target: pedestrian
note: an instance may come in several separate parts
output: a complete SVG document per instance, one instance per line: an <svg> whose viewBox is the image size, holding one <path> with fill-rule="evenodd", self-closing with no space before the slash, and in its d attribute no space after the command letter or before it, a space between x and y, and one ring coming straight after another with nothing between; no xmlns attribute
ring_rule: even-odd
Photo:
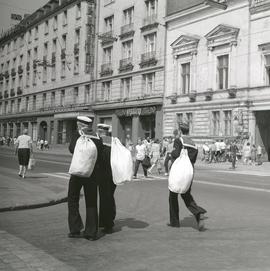
<svg viewBox="0 0 270 271"><path fill-rule="evenodd" d="M112 139L110 133L110 125L102 124L98 124L97 127L98 128L97 132L103 142L102 159L103 163L102 172L101 170L102 176L99 182L99 227L104 229L102 231L107 234L113 233L114 222L116 215L116 205L114 197L115 189L116 191L116 186L113 181L112 171L111 166L111 143Z"/></svg>
<svg viewBox="0 0 270 271"><path fill-rule="evenodd" d="M147 177L147 167L141 163L143 163L143 161L147 155L147 148L145 144L144 145L141 138L139 138L138 141L138 143L135 148L135 165L133 178L137 178L137 174L139 167L140 164L142 164L142 165L144 176Z"/></svg>
<svg viewBox="0 0 270 271"><path fill-rule="evenodd" d="M171 153L173 149L173 142L172 137L169 137L168 139L168 143L166 148L165 157L164 165L165 171L165 176L168 176L169 170L169 162L173 161L172 160Z"/></svg>
<svg viewBox="0 0 270 271"><path fill-rule="evenodd" d="M251 147L249 142L247 142L247 144L243 147L243 151L244 161L243 159L244 164L246 164L250 165L251 163Z"/></svg>
<svg viewBox="0 0 270 271"><path fill-rule="evenodd" d="M102 165L102 152L103 146L102 141L98 135L93 131L92 126L92 122L91 118L84 116L77 116L77 123L78 129L71 139L69 147L70 152L73 154L76 144L78 138L82 135L86 135L92 140L96 147L97 151L97 159L92 173L90 177L79 177L72 174L69 181L68 194L68 221L70 233L69 232L68 237L73 238L80 238L82 237L88 240L95 241L100 237L98 234L98 222L97 199L97 188L99 180L102 176L100 172L105 169ZM80 193L82 186L84 190L86 210L85 228L80 215L79 208ZM83 232L80 231L84 228Z"/></svg>
<svg viewBox="0 0 270 271"><path fill-rule="evenodd" d="M251 164L254 165L255 165L256 159L256 147L254 143L251 147Z"/></svg>
<svg viewBox="0 0 270 271"><path fill-rule="evenodd" d="M209 163L212 163L213 159L215 163L216 161L216 155L215 157L216 152L216 148L215 141L212 141L212 142L209 147L210 151L209 149L210 154Z"/></svg>
<svg viewBox="0 0 270 271"><path fill-rule="evenodd" d="M203 154L202 161L209 161L209 157L210 149L207 142L205 142L202 147L203 151Z"/></svg>
<svg viewBox="0 0 270 271"><path fill-rule="evenodd" d="M42 138L40 141L40 150L43 150L44 148L44 140Z"/></svg>
<svg viewBox="0 0 270 271"><path fill-rule="evenodd" d="M32 144L32 140L30 136L28 135L28 131L29 130L25 129L23 130L23 134L18 137L15 142L15 155L19 154L18 155L19 165L19 171L18 175L23 178L25 178L26 173L28 164L29 162L30 156L33 152Z"/></svg>
<svg viewBox="0 0 270 271"><path fill-rule="evenodd" d="M151 146L150 151L151 163L152 164L150 168L148 169L148 173L151 174L152 174L152 169L153 171L154 167L157 167L158 173L161 174L161 168L160 161L161 157L160 152L161 154L161 149L159 139L155 139Z"/></svg>
<svg viewBox="0 0 270 271"><path fill-rule="evenodd" d="M236 160L238 151L239 151L236 140L234 140L230 145L230 149L231 159L232 165L231 169L235 169L236 167Z"/></svg>
<svg viewBox="0 0 270 271"><path fill-rule="evenodd" d="M260 144L258 144L256 152L257 158L257 165L262 165L262 146L261 148Z"/></svg>
<svg viewBox="0 0 270 271"><path fill-rule="evenodd" d="M222 140L221 139L219 144L220 146L220 161L222 162L226 162L226 147L227 147L225 142Z"/></svg>
<svg viewBox="0 0 270 271"><path fill-rule="evenodd" d="M198 153L198 149L192 140L188 135L189 131L189 125L186 123L180 123L179 126L182 134L181 137L178 130L174 131L175 140L174 141L173 150L171 154L172 155L173 163L180 155L183 147L188 150L188 155L193 167L196 161ZM183 199L186 206L189 210L194 216L196 220L198 227L199 231L202 231L204 228L204 215L207 211L205 209L197 205L191 193L192 183L191 183L190 187L187 192L181 195L182 199ZM167 225L171 227L180 227L179 212L178 198L178 194L170 191L169 194L169 201L170 221Z"/></svg>
<svg viewBox="0 0 270 271"><path fill-rule="evenodd" d="M47 140L44 140L44 148L45 150L49 150L49 144Z"/></svg>
<svg viewBox="0 0 270 271"><path fill-rule="evenodd" d="M221 146L219 140L216 140L215 145L216 149L215 154L216 162L220 162L221 156Z"/></svg>

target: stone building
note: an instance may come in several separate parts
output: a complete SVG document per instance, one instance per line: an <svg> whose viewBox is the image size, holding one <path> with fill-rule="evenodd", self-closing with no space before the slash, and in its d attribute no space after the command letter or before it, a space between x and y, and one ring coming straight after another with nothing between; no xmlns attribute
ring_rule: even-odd
<svg viewBox="0 0 270 271"><path fill-rule="evenodd" d="M190 133L199 144L206 141L236 137L247 138L251 143L260 144L264 147L266 156L270 157L270 127L269 123L270 109L270 0L251 0L203 1L197 0L189 1L185 0L179 1L168 0L166 21L167 25L166 57L165 72L164 125L164 135L171 135L173 128L177 128L179 121L184 119L190 123Z"/></svg>
<svg viewBox="0 0 270 271"><path fill-rule="evenodd" d="M93 1L79 0L51 0L45 5L24 19L17 25L0 36L0 135L4 136L16 137L21 133L23 128L28 128L34 141L40 138L45 139L52 143L65 143L69 141L72 132L76 126L76 115L81 114L94 117L91 107L94 97L93 83L95 34L95 6Z"/></svg>
<svg viewBox="0 0 270 271"><path fill-rule="evenodd" d="M129 0L100 0L97 9L98 18L97 21L97 34L98 32L96 73L97 83L96 96L97 100L93 108L97 122L100 122L112 125L112 134L123 140L129 134L135 143L138 137L162 137L163 104L164 82L164 64L165 30L164 21L166 1L156 0L137 1Z"/></svg>

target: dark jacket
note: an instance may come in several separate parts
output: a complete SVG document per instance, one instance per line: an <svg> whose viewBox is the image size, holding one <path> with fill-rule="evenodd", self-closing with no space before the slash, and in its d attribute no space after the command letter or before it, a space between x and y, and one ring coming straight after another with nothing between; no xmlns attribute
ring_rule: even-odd
<svg viewBox="0 0 270 271"><path fill-rule="evenodd" d="M184 145L185 148L187 149L189 158L193 166L195 163L197 158L198 152L198 150L195 144L192 140L192 139L187 136L182 136L181 138L182 138ZM173 161L174 162L180 155L183 146L182 142L180 138L177 138L174 140L173 149L173 150L171 154Z"/></svg>
<svg viewBox="0 0 270 271"><path fill-rule="evenodd" d="M93 172L91 176L99 176L102 169L103 161L103 154L102 156L103 150L103 143L101 138L97 136L97 134L93 132L88 132L90 133L87 133L95 145L97 149L97 159ZM77 140L80 136L79 132L77 130L76 133L72 136L69 147L69 150L73 155Z"/></svg>

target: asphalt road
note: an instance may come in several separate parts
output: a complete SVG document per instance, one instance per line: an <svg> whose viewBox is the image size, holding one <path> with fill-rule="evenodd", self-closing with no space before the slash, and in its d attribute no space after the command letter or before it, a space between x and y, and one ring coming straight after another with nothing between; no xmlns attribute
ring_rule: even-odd
<svg viewBox="0 0 270 271"><path fill-rule="evenodd" d="M181 226L178 230L166 227L168 220L168 198L167 181L163 178L140 179L135 182L118 187L116 192L117 214L115 233L105 236L96 242L92 242L82 239L67 239L67 208L65 204L39 209L12 212L0 213L0 230L5 232L32 246L36 251L40 251L49 255L58 261L77 270L135 271L174 270L192 271L197 270L256 270L261 271L270 270L270 260L269 256L270 246L270 218L269 214L270 184L269 177L263 177L219 172L197 167L195 179L193 186L193 194L198 204L207 209L206 231L198 232L194 219L179 198L180 208ZM46 172L53 174L66 171L68 162L70 158L66 156L55 156L44 154L39 154L35 157L39 160L36 174ZM7 159L1 159L1 167L17 168L16 160L11 161L10 154L5 152ZM82 201L81 208L84 216L84 202Z"/></svg>

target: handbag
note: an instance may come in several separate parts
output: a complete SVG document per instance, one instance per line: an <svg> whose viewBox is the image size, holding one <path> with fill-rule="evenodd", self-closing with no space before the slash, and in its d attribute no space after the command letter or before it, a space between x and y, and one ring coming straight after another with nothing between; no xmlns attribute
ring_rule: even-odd
<svg viewBox="0 0 270 271"><path fill-rule="evenodd" d="M150 168L151 166L151 161L150 157L146 155L144 159L142 161L142 166L144 166L146 168Z"/></svg>
<svg viewBox="0 0 270 271"><path fill-rule="evenodd" d="M28 170L33 170L36 164L36 159L34 159L33 157L29 159L28 168Z"/></svg>

